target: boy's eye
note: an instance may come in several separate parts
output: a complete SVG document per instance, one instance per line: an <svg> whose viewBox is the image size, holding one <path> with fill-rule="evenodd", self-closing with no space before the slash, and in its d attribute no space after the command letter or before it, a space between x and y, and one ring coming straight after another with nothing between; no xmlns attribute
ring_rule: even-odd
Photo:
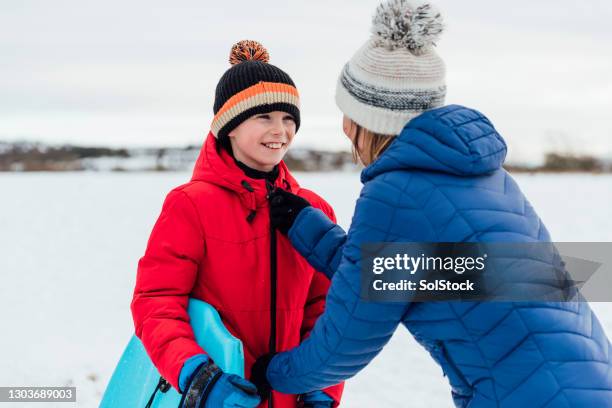
<svg viewBox="0 0 612 408"><path fill-rule="evenodd" d="M262 114L262 115L257 116L257 118L264 119L270 119L270 115L266 114Z"/></svg>
<svg viewBox="0 0 612 408"><path fill-rule="evenodd" d="M284 117L283 116L283 120L289 120L295 122L295 120L293 116L289 115L288 115Z"/></svg>

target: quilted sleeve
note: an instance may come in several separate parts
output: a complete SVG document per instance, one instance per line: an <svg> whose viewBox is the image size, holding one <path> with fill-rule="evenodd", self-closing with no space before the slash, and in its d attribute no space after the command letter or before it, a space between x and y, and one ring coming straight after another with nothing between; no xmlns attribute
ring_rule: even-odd
<svg viewBox="0 0 612 408"><path fill-rule="evenodd" d="M287 352L280 353L271 360L266 376L274 389L286 393L302 393L324 388L353 376L368 364L381 350L391 337L409 307L408 303L367 302L360 299L360 245L367 242L391 241L390 229L394 212L387 196L376 196L377 187L365 188L357 204L353 220L344 247L341 252L338 269L333 277L326 301L325 312L317 321L309 337L299 346ZM422 222L415 222L425 216L421 209L408 207L404 220L408 225L413 219L415 225L429 225ZM433 233L425 228L414 228L408 238L414 241L429 239ZM380 188L388 190L388 185ZM316 240L312 244L316 248Z"/></svg>
<svg viewBox="0 0 612 408"><path fill-rule="evenodd" d="M196 343L187 312L188 299L197 275L199 262L204 255L204 241L197 211L185 192L175 189L167 196L160 215L150 236L144 256L139 261L136 283L131 307L136 334L141 340L154 365L158 368L162 376L178 389L179 374L184 362L191 357L205 352Z"/></svg>
<svg viewBox="0 0 612 408"><path fill-rule="evenodd" d="M309 263L316 269L322 272L330 279L339 266L343 247L346 241L346 234L343 229L334 222L321 210L314 207L306 207L299 214L290 230L288 235L292 244Z"/></svg>

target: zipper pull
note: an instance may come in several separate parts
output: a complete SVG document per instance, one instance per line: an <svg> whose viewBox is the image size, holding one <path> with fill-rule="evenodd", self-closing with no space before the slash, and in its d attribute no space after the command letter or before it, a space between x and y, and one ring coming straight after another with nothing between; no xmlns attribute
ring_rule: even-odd
<svg viewBox="0 0 612 408"><path fill-rule="evenodd" d="M274 192L275 190L275 186L270 181L266 180L266 187L268 194L266 195L266 199L270 200L270 194Z"/></svg>

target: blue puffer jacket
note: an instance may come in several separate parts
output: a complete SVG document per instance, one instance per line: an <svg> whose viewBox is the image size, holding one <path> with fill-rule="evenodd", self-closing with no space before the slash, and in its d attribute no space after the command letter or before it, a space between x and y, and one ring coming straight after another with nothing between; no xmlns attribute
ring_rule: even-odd
<svg viewBox="0 0 612 408"><path fill-rule="evenodd" d="M322 388L353 376L379 353L401 322L441 366L450 383L455 404L459 407L612 407L612 348L600 324L587 303L526 303L427 302L407 304L366 302L360 300L360 243L383 241L406 242L533 242L550 240L547 230L512 178L502 167L507 146L487 118L477 111L455 105L429 111L412 120L378 160L362 172L363 189L358 200L348 235L316 209L308 208L301 212L289 233L292 242L314 267L333 277L324 314L319 318L311 335L299 348L277 355L271 362L266 376L274 388L284 393L299 393ZM414 373L407 366L405 374L407 384Z"/></svg>

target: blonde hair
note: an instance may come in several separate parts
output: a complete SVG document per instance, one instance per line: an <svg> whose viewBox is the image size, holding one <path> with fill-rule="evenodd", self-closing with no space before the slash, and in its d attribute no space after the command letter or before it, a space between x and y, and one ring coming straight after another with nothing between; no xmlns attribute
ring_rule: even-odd
<svg viewBox="0 0 612 408"><path fill-rule="evenodd" d="M385 135L373 132L359 125L352 120L352 126L356 126L356 134L353 140L353 150L352 148L353 159L356 163L360 162L366 166L374 162L388 147L395 138L395 135ZM361 148L359 148L360 140L363 140Z"/></svg>

